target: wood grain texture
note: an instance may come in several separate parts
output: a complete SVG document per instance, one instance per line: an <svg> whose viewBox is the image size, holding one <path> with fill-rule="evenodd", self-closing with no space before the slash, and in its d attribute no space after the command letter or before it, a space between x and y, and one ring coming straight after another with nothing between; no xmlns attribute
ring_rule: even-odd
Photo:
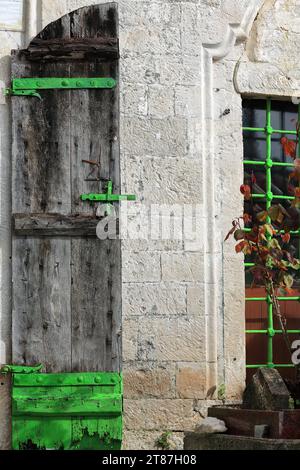
<svg viewBox="0 0 300 470"><path fill-rule="evenodd" d="M14 239L13 248L13 336L13 363L30 365L39 363L43 363L47 372L56 372L71 371L71 315L70 302L71 282L70 259L70 240L28 239Z"/></svg>
<svg viewBox="0 0 300 470"><path fill-rule="evenodd" d="M13 217L13 228L15 235L22 236L24 235L29 236L38 236L57 237L62 236L76 237L83 236L96 238L96 227L100 220L99 218L95 218L91 216L81 215L42 214L15 214Z"/></svg>
<svg viewBox="0 0 300 470"><path fill-rule="evenodd" d="M44 363L48 372L73 371L119 370L121 362L120 352L121 304L121 263L120 240L99 241L96 237L96 206L80 200L80 193L101 192L105 189L102 183L86 181L92 168L81 160L97 160L100 164L100 177L112 179L116 193L120 189L119 148L119 89L108 90L42 90L42 101L29 97L12 97L13 125L12 189L14 234L13 245L13 362L23 364ZM106 76L118 79L118 19L116 3L82 8L47 26L32 42L27 51L13 51L12 77L87 77ZM73 52L68 56L43 56L43 51L50 47L57 48L59 44ZM32 60L33 50L42 54L38 60Z"/></svg>
<svg viewBox="0 0 300 470"><path fill-rule="evenodd" d="M45 40L37 38L33 40L27 50L23 51L25 58L30 61L52 61L87 60L91 61L97 58L103 61L110 61L119 57L118 42L116 38L101 38L87 38L83 39L79 38L61 39L53 39Z"/></svg>

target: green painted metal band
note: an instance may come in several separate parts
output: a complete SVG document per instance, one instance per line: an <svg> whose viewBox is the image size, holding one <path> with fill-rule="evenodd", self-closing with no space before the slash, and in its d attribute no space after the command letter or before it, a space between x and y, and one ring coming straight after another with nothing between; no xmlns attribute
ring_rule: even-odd
<svg viewBox="0 0 300 470"><path fill-rule="evenodd" d="M269 192L265 194L255 193L252 194L252 198L256 198L256 199L260 198L263 199L267 199L268 203L270 203L273 199L286 200L295 200L295 197L291 196L279 195L275 195L271 192Z"/></svg>
<svg viewBox="0 0 300 470"><path fill-rule="evenodd" d="M281 301L300 301L300 297L299 296L295 296L293 297L278 297L278 300ZM246 301L267 301L267 297L249 297L244 300Z"/></svg>
<svg viewBox="0 0 300 470"><path fill-rule="evenodd" d="M288 130L279 130L271 128L269 130L273 129L272 130L272 134L282 134L295 135L297 134L296 131ZM243 131L250 132L261 132L265 134L266 132L266 128L260 128L246 127L242 127Z"/></svg>
<svg viewBox="0 0 300 470"><path fill-rule="evenodd" d="M266 329L262 330L246 330L246 334L268 334L268 330ZM289 334L296 334L300 333L300 330L287 330L286 332ZM282 330L273 330L272 333L273 337L276 334L282 334Z"/></svg>
<svg viewBox="0 0 300 470"><path fill-rule="evenodd" d="M32 90L67 89L78 89L101 88L105 89L108 88L114 88L116 85L116 81L112 78L108 77L104 78L94 77L89 78L21 78L12 80L12 93L17 92L20 90Z"/></svg>
<svg viewBox="0 0 300 470"><path fill-rule="evenodd" d="M123 380L119 373L107 372L99 372L97 373L66 373L50 374L26 375L22 374L14 375L13 380L14 385L20 387L39 387L43 386L47 387L56 386L86 386L88 385L93 386L97 385L106 386L110 385L119 386Z"/></svg>
<svg viewBox="0 0 300 470"><path fill-rule="evenodd" d="M266 162L265 161L245 160L243 162L245 165L266 166ZM293 168L295 166L294 163L276 162L272 161L272 165L270 166L285 167L289 167Z"/></svg>
<svg viewBox="0 0 300 470"><path fill-rule="evenodd" d="M43 367L42 363L37 365L35 366L28 366L10 365L6 365L1 368L0 369L0 373L3 374L9 374L7 373L16 374L35 374L41 371Z"/></svg>
<svg viewBox="0 0 300 470"><path fill-rule="evenodd" d="M108 77L72 78L66 77L68 78L18 78L12 80L12 88L7 88L5 91L5 95L20 96L28 96L35 97L42 99L41 95L37 92L40 90L69 89L111 89L115 87L117 83L113 78Z"/></svg>

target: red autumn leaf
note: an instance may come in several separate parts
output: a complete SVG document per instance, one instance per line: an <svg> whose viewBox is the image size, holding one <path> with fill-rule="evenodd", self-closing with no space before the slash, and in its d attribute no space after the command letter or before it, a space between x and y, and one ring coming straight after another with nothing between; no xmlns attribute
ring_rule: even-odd
<svg viewBox="0 0 300 470"><path fill-rule="evenodd" d="M238 253L242 252L242 251L244 248L246 244L246 242L244 241L242 241L236 245L235 249L236 253Z"/></svg>
<svg viewBox="0 0 300 470"><path fill-rule="evenodd" d="M289 243L291 237L290 233L286 233L282 235L281 234L282 241L285 243Z"/></svg>
<svg viewBox="0 0 300 470"><path fill-rule="evenodd" d="M243 216L244 223L247 224L251 222L252 220L252 216L246 213L244 213Z"/></svg>
<svg viewBox="0 0 300 470"><path fill-rule="evenodd" d="M251 189L249 185L242 184L240 188L240 192L244 195L245 199L248 200L251 198Z"/></svg>
<svg viewBox="0 0 300 470"><path fill-rule="evenodd" d="M286 157L290 157L295 160L296 158L297 141L291 140L286 137L282 137L280 140L284 153L284 154Z"/></svg>
<svg viewBox="0 0 300 470"><path fill-rule="evenodd" d="M298 187L294 189L294 193L296 198L300 198L300 187Z"/></svg>

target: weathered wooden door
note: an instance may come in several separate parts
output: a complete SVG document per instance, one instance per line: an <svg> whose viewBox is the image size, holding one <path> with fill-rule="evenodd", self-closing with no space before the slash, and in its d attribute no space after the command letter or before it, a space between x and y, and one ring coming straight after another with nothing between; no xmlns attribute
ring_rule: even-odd
<svg viewBox="0 0 300 470"><path fill-rule="evenodd" d="M118 240L100 241L96 236L96 207L79 199L82 193L105 192L105 182L101 179L112 179L115 191L119 191L119 140L118 117L119 111L118 86L112 89L81 89L79 80L79 89L56 89L40 91L43 100L29 96L12 96L12 122L13 132L12 179L13 235L12 248L13 282L12 347L13 363L28 365L43 363L45 372L71 372L118 371L120 367L121 282L120 277L120 244ZM31 43L27 49L12 52L12 78L84 77L111 77L118 81L118 21L116 4L109 3L80 9L47 26ZM99 166L87 164L83 160L99 162ZM97 169L89 176L93 168Z"/></svg>

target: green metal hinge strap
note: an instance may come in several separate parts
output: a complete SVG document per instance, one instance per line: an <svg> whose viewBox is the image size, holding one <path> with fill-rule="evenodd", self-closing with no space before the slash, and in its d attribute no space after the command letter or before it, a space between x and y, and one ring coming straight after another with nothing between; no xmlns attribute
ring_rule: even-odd
<svg viewBox="0 0 300 470"><path fill-rule="evenodd" d="M40 372L42 370L43 366L42 364L39 364L35 366L30 366L10 365L6 365L1 368L0 369L0 373L3 374L9 374L7 373L16 374L32 374Z"/></svg>
<svg viewBox="0 0 300 470"><path fill-rule="evenodd" d="M108 77L97 78L92 77L90 78L20 78L12 80L12 87L5 89L5 96L30 96L42 99L38 91L40 90L69 89L111 89L115 87L117 83L115 79Z"/></svg>

